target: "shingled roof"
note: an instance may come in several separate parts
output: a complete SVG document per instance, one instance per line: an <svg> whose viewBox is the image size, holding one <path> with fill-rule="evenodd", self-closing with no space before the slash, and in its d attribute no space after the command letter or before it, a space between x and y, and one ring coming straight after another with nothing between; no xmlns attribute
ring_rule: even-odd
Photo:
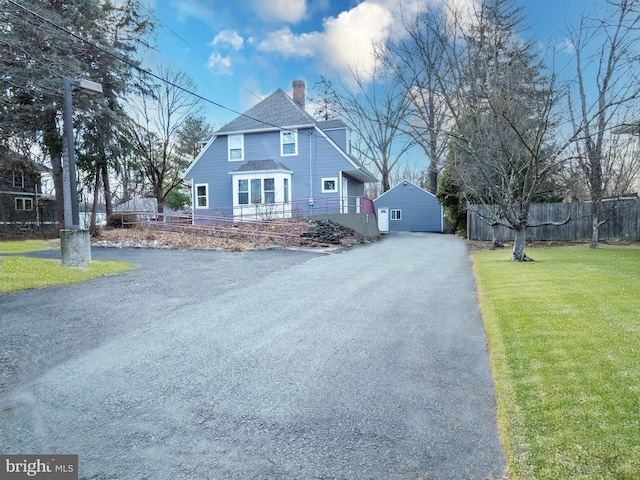
<svg viewBox="0 0 640 480"><path fill-rule="evenodd" d="M317 125L320 129L324 130L327 130L339 128L344 128L348 126L340 119L328 119L330 120L319 121L318 120Z"/></svg>
<svg viewBox="0 0 640 480"><path fill-rule="evenodd" d="M19 168L26 167L34 171L42 173L51 171L51 169L41 164L31 160L25 156L17 153L10 149L0 145L0 168Z"/></svg>
<svg viewBox="0 0 640 480"><path fill-rule="evenodd" d="M278 170L291 171L288 167L280 162L273 160L258 160L254 161L249 161L245 164L241 166L233 172L260 171L276 171Z"/></svg>
<svg viewBox="0 0 640 480"><path fill-rule="evenodd" d="M288 95L281 89L278 90L240 116L230 122L221 128L217 133L220 134L234 132L244 132L254 130L263 130L273 128L294 127L315 125L316 121Z"/></svg>

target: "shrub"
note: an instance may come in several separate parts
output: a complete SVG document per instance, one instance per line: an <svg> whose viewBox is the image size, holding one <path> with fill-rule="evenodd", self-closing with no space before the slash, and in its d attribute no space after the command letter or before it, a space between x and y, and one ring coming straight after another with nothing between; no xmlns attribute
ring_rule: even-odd
<svg viewBox="0 0 640 480"><path fill-rule="evenodd" d="M107 220L106 221L107 227L114 228L132 228L138 221L137 215L128 213L115 213L107 216Z"/></svg>

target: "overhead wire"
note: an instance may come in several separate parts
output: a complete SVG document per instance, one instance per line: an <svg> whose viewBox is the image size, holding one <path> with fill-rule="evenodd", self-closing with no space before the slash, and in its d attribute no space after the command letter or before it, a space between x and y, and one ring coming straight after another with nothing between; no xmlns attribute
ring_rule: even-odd
<svg viewBox="0 0 640 480"><path fill-rule="evenodd" d="M136 70L155 79L206 102L235 114L274 128L288 130L283 127L260 119L255 118L226 106L168 80L156 74L137 65L122 55L112 52L103 47L72 32L32 10L20 4L13 0L5 0L9 3L27 12L48 24L72 37L85 43L122 62Z"/></svg>

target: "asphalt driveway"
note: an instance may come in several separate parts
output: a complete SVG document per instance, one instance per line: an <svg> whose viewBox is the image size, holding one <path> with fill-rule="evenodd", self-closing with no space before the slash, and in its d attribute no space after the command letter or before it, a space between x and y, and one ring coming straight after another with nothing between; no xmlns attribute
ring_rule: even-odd
<svg viewBox="0 0 640 480"><path fill-rule="evenodd" d="M497 434L494 393L484 335L465 243L456 237L433 234L392 234L379 242L331 254L292 250L276 250L240 253L94 249L93 258L118 258L140 264L134 271L81 284L0 296L0 451L4 453L78 453L81 479L479 479L502 476L505 461Z"/></svg>

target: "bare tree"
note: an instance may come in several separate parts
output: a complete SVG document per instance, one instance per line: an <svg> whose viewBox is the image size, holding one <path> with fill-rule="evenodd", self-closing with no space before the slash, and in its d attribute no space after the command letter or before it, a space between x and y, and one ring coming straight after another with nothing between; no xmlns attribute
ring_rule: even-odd
<svg viewBox="0 0 640 480"><path fill-rule="evenodd" d="M528 260L525 251L529 209L546 185L546 181L556 168L556 153L547 143L552 129L552 114L555 101L554 79L543 75L544 67L532 49L532 43L523 41L519 36L523 21L523 11L510 0L483 0L466 9L426 10L415 23L407 26L411 41L418 45L437 44L431 48L417 48L425 67L433 70L435 83L416 87L444 101L453 126L447 133L455 144L455 170L464 198L483 205L482 213L490 224L506 226L514 231L515 239L512 256L513 261Z"/></svg>
<svg viewBox="0 0 640 480"><path fill-rule="evenodd" d="M313 116L316 120L328 120L336 116L335 109L332 104L333 90L333 86L331 80L321 75L321 80L314 83L313 90L318 92L318 97L309 98L309 103L315 106L315 110Z"/></svg>
<svg viewBox="0 0 640 480"><path fill-rule="evenodd" d="M396 40L390 40L386 48L377 50L381 61L403 87L410 102L410 107L403 122L403 128L423 150L429 160L427 189L432 193L436 193L439 174L443 167L448 145L447 129L451 127L451 119L445 99L440 94L437 82L445 67L443 52L444 44L433 38L434 30L421 28L420 17L415 17L411 23L405 21L405 28L410 33L409 37Z"/></svg>
<svg viewBox="0 0 640 480"><path fill-rule="evenodd" d="M177 134L193 116L197 116L201 107L201 100L188 92L196 89L193 82L184 72L177 72L168 67L161 67L157 76L161 79L160 84L152 86L131 101L131 115L133 120L130 131L139 164L157 201L159 213L164 212L164 201L169 192L183 182L181 174L193 158L181 153L178 147Z"/></svg>
<svg viewBox="0 0 640 480"><path fill-rule="evenodd" d="M413 139L404 134L402 124L409 111L410 103L403 86L397 79L380 68L380 63L376 62L372 72L362 72L354 71L352 76L353 86L343 86L339 92L332 84L328 85L328 103L336 109L336 113L341 116L357 135L357 140L351 144L368 164L372 165L380 174L384 193L390 189L390 175L400 160L415 144Z"/></svg>
<svg viewBox="0 0 640 480"><path fill-rule="evenodd" d="M640 68L640 55L634 45L640 25L640 0L607 0L593 5L594 11L583 13L578 24L566 26L574 53L575 81L567 97L568 107L573 127L574 153L573 161L576 172L580 173L586 185L591 203L592 229L591 248L597 248L599 240L599 227L610 219L611 215L602 215L602 202L608 196L617 197L627 192L628 185L625 180L635 167L633 155L622 160L615 150L620 146L620 141L614 137L616 127L624 123L626 118L637 122Z"/></svg>

